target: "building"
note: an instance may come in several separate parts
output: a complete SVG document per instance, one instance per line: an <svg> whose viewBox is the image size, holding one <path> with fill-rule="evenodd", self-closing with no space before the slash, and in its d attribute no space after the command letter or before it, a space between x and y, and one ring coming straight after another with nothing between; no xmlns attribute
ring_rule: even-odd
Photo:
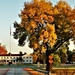
<svg viewBox="0 0 75 75"><path fill-rule="evenodd" d="M22 56L23 60L22 64L23 63L33 63L33 56L31 55L26 55L28 54Z"/></svg>
<svg viewBox="0 0 75 75"><path fill-rule="evenodd" d="M22 56L19 54L1 54L0 57L0 64L9 64L11 62L13 64L21 63L19 62L21 61L17 59L21 58L22 58L21 64L22 62L23 64L26 63L33 63L33 56L31 55L26 54L22 54Z"/></svg>

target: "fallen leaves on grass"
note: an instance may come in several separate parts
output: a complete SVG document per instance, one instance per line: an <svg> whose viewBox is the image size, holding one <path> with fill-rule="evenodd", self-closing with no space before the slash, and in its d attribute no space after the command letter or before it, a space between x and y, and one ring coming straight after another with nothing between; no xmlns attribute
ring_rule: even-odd
<svg viewBox="0 0 75 75"><path fill-rule="evenodd" d="M32 70L34 69L28 68L24 68L23 70L27 71L33 75L43 75L45 74L37 71Z"/></svg>

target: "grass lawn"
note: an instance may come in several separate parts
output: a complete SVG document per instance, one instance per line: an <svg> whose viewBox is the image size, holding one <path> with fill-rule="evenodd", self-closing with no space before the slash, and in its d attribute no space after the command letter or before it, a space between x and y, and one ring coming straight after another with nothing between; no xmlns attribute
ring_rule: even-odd
<svg viewBox="0 0 75 75"><path fill-rule="evenodd" d="M0 68L18 68L28 66L33 66L33 64L15 64L7 65L9 64L5 65L0 65Z"/></svg>
<svg viewBox="0 0 75 75"><path fill-rule="evenodd" d="M1 68L9 68L7 67L11 68L16 67L14 68L18 67L16 68L20 67L18 68L23 67L28 67L36 69L38 68L38 66L37 64L19 64L15 65L17 64L13 65L14 64L10 65L0 65ZM62 64L58 66L53 66L53 68L58 68L56 69L61 68L75 68L75 64ZM42 65L41 63L39 68L42 69L43 67L43 63Z"/></svg>
<svg viewBox="0 0 75 75"><path fill-rule="evenodd" d="M53 66L52 69L52 75L75 75L75 64L62 64L58 66ZM42 69L40 70L46 70L44 69L46 68Z"/></svg>
<svg viewBox="0 0 75 75"><path fill-rule="evenodd" d="M58 66L53 66L53 68L75 68L75 64L62 64Z"/></svg>

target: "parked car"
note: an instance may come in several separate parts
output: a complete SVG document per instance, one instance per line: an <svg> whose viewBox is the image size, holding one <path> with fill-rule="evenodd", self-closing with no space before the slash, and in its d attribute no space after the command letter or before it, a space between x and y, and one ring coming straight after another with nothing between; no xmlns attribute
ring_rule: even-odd
<svg viewBox="0 0 75 75"><path fill-rule="evenodd" d="M71 61L67 61L66 64L73 64L73 62Z"/></svg>

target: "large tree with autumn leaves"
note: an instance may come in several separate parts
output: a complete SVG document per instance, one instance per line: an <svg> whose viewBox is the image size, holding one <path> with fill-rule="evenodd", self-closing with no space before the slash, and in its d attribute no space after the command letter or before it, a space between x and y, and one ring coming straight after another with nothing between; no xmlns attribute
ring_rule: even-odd
<svg viewBox="0 0 75 75"><path fill-rule="evenodd" d="M46 54L47 58L50 53L54 53L62 44L66 42L70 39L74 39L75 33L75 29L74 31L75 25L75 9L71 8L68 3L64 1L60 1L55 5L53 6L51 2L50 1L42 0L33 0L33 1L28 3L24 3L24 7L20 14L19 15L20 19L21 17L21 22L19 23L15 22L14 24L15 32L14 31L13 35L16 40L17 38L20 46L24 46L27 40L30 43L28 44L31 49L32 47L34 51L42 52L46 52ZM41 45L40 46L39 42L42 41Z"/></svg>

